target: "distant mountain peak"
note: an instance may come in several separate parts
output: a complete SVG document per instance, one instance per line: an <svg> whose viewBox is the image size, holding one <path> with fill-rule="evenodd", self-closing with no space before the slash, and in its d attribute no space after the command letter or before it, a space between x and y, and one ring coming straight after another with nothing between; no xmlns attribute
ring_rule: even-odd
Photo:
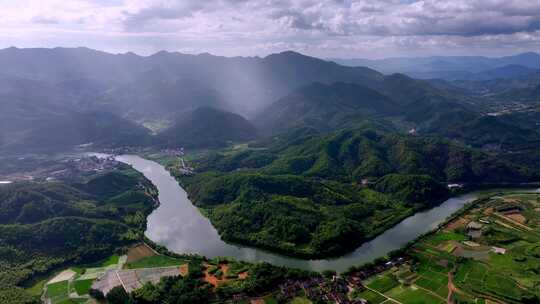
<svg viewBox="0 0 540 304"><path fill-rule="evenodd" d="M526 57L540 57L540 54L539 54L535 52L529 51L531 52L526 52L515 55L515 57L521 56Z"/></svg>
<svg viewBox="0 0 540 304"><path fill-rule="evenodd" d="M172 54L168 51L165 50L161 50L151 55L152 56L162 56Z"/></svg>
<svg viewBox="0 0 540 304"><path fill-rule="evenodd" d="M241 115L212 107L204 106L188 112L184 113L177 118L175 124L157 136L168 146L195 147L216 147L223 146L229 141L244 141L254 139L257 134L255 127Z"/></svg>
<svg viewBox="0 0 540 304"><path fill-rule="evenodd" d="M320 60L322 61L322 59L314 57L313 57L290 50L271 54L265 57L265 59L282 58L308 58Z"/></svg>
<svg viewBox="0 0 540 304"><path fill-rule="evenodd" d="M307 56L305 55L295 51L289 50L286 51L283 51L277 54L283 55L296 56Z"/></svg>
<svg viewBox="0 0 540 304"><path fill-rule="evenodd" d="M121 55L123 55L131 57L140 57L139 55L133 52L129 51L130 52L127 52Z"/></svg>

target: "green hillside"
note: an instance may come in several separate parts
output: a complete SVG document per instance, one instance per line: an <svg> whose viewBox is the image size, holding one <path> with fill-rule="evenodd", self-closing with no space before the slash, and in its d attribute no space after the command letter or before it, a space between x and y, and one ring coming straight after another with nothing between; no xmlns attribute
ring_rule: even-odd
<svg viewBox="0 0 540 304"><path fill-rule="evenodd" d="M208 107L202 107L193 111L185 113L177 118L175 124L158 135L157 139L161 145L168 147L173 146L180 146L190 148L194 148L221 147L226 145L228 141L246 141L255 138L257 134L255 127L248 121L240 115Z"/></svg>
<svg viewBox="0 0 540 304"><path fill-rule="evenodd" d="M366 117L395 115L399 113L399 106L388 97L364 86L350 83L336 83L329 85L318 83L313 83L297 90L274 103L254 119L259 129L269 133L274 133L286 130L291 127L308 126L321 130L331 130L346 124Z"/></svg>
<svg viewBox="0 0 540 304"><path fill-rule="evenodd" d="M418 134L439 136L457 141L470 146L492 150L511 151L538 146L540 136L536 124L537 120L532 111L519 114L515 113L501 116L490 116L481 111L482 106L473 103L460 94L454 94L428 86L425 82L415 80L399 74L384 77L381 86L373 88L351 83L336 83L330 84L314 83L300 88L273 103L252 120L263 134L275 135L293 128L311 128L324 132L355 126L369 120ZM476 99L476 103L482 103Z"/></svg>
<svg viewBox="0 0 540 304"><path fill-rule="evenodd" d="M0 187L0 303L22 303L32 299L20 286L65 264L94 261L106 257L116 249L141 239L146 226L146 217L153 209L154 203L152 197L148 195L147 191L153 192L153 186L141 175L131 169L126 168L107 173L95 174L81 181L73 182L22 182ZM107 189L102 185L110 185Z"/></svg>
<svg viewBox="0 0 540 304"><path fill-rule="evenodd" d="M285 135L255 149L250 149L234 153L210 155L195 162L196 176L178 176L195 204L203 209L225 240L257 246L291 255L306 257L322 257L340 254L349 251L395 224L412 213L439 203L450 195L445 182L484 183L521 182L536 178L528 170L505 162L481 152L435 138L407 136L375 128L367 128L348 129L325 135L315 135L309 132L296 130L296 136Z"/></svg>

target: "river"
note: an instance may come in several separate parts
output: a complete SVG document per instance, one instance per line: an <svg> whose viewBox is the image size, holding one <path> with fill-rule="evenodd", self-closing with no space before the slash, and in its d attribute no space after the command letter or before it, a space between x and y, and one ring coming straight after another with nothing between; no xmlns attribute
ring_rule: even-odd
<svg viewBox="0 0 540 304"><path fill-rule="evenodd" d="M179 185L175 179L163 166L155 162L133 155L121 155L116 160L132 165L134 169L144 174L158 189L160 205L148 216L146 236L158 244L165 246L170 250L179 253L195 253L209 257L225 256L247 261L265 261L277 265L320 271L330 269L340 272L347 270L350 266L359 265L385 255L389 252L398 249L419 236L432 230L449 216L467 203L475 200L481 194L473 193L462 195L449 199L438 206L427 211L418 213L405 219L394 227L386 231L371 241L365 243L354 251L341 257L333 259L305 260L288 257L253 248L228 244L222 241L218 233L207 218L203 216L188 198L187 194Z"/></svg>

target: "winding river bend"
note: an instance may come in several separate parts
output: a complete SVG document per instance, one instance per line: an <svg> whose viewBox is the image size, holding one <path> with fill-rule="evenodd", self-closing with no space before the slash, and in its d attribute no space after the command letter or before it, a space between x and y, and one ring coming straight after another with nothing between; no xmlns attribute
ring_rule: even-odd
<svg viewBox="0 0 540 304"><path fill-rule="evenodd" d="M338 258L325 260L302 260L247 247L228 244L222 241L218 233L207 218L203 216L188 198L187 194L163 166L155 162L133 155L117 156L117 160L133 166L133 168L145 175L158 188L160 205L148 216L146 236L155 242L166 247L170 250L179 253L195 253L209 257L225 256L247 261L265 261L277 265L320 271L330 269L340 272L344 271L351 266L371 261L401 247L418 236L436 228L439 223L466 204L478 198L479 193L472 193L459 196L449 199L439 206L425 212L418 213L405 219L397 225L348 254Z"/></svg>

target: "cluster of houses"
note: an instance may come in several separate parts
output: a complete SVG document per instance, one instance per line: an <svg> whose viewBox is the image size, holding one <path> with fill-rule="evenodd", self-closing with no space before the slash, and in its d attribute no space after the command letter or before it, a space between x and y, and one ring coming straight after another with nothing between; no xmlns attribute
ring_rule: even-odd
<svg viewBox="0 0 540 304"><path fill-rule="evenodd" d="M305 280L288 280L279 286L280 298L285 300L289 300L299 295L304 295L311 300L317 302L332 302L340 304L364 304L368 303L365 299L359 299L351 300L348 296L349 291L353 288L345 277L335 276L331 279L317 278L312 278Z"/></svg>
<svg viewBox="0 0 540 304"><path fill-rule="evenodd" d="M183 156L185 155L184 150L184 148L166 148L168 149L163 149L159 152L162 154L168 156L178 157Z"/></svg>
<svg viewBox="0 0 540 304"><path fill-rule="evenodd" d="M379 263L370 267L368 267L350 274L347 278L348 281L353 283L358 281L360 285L362 281L370 277L372 277L378 274L386 271L394 267L398 267L406 263L410 260L408 257L397 257L392 259L385 263Z"/></svg>
<svg viewBox="0 0 540 304"><path fill-rule="evenodd" d="M449 183L448 185L447 183L447 188L451 190L454 189L460 189L464 187L464 185L459 183Z"/></svg>
<svg viewBox="0 0 540 304"><path fill-rule="evenodd" d="M468 236L472 239L477 239L481 237L482 235L482 231L484 227L484 224L474 221L472 221L467 224L467 236Z"/></svg>
<svg viewBox="0 0 540 304"><path fill-rule="evenodd" d="M178 164L175 168L176 171L181 175L190 175L194 174L194 168L187 165L184 159L185 158L180 157L179 160Z"/></svg>
<svg viewBox="0 0 540 304"><path fill-rule="evenodd" d="M515 214L520 214L523 212L523 208L521 206L512 204L508 204L499 207L495 210L499 213L505 216L507 216Z"/></svg>
<svg viewBox="0 0 540 304"><path fill-rule="evenodd" d="M476 221L472 221L468 223L466 228L467 230L467 235L473 240L477 240L481 237L486 225L492 224L488 218L481 218ZM490 251L501 255L506 253L506 249L499 247L492 246ZM462 242L469 247L480 247L481 245L475 242L471 241L466 241ZM515 209L510 209L513 211Z"/></svg>
<svg viewBox="0 0 540 304"><path fill-rule="evenodd" d="M71 159L66 161L62 164L58 166L54 166L51 170L41 173L46 176L46 180L56 180L69 179L78 176L82 173L107 171L116 169L119 163L112 156L106 157L101 158L96 156L90 156L81 158Z"/></svg>
<svg viewBox="0 0 540 304"><path fill-rule="evenodd" d="M68 163L69 166L76 169L80 171L100 171L113 170L118 166L119 162L115 160L114 156L101 157L93 156L88 156L90 157L85 157L77 159L69 160Z"/></svg>
<svg viewBox="0 0 540 304"><path fill-rule="evenodd" d="M140 147L136 147L124 146L126 147L106 148L100 150L102 153L115 155L128 154L134 154L142 152L148 149L149 148Z"/></svg>
<svg viewBox="0 0 540 304"><path fill-rule="evenodd" d="M279 297L285 300L289 300L300 295L304 295L311 300L315 302L332 302L340 304L366 304L369 302L364 299L350 299L348 295L353 289L361 291L367 289L363 284L363 280L385 271L393 267L398 267L409 261L403 257L397 257L385 263L375 265L371 267L360 270L351 274L340 276L335 274L331 279L327 279L320 277L303 280L288 280L279 286Z"/></svg>

